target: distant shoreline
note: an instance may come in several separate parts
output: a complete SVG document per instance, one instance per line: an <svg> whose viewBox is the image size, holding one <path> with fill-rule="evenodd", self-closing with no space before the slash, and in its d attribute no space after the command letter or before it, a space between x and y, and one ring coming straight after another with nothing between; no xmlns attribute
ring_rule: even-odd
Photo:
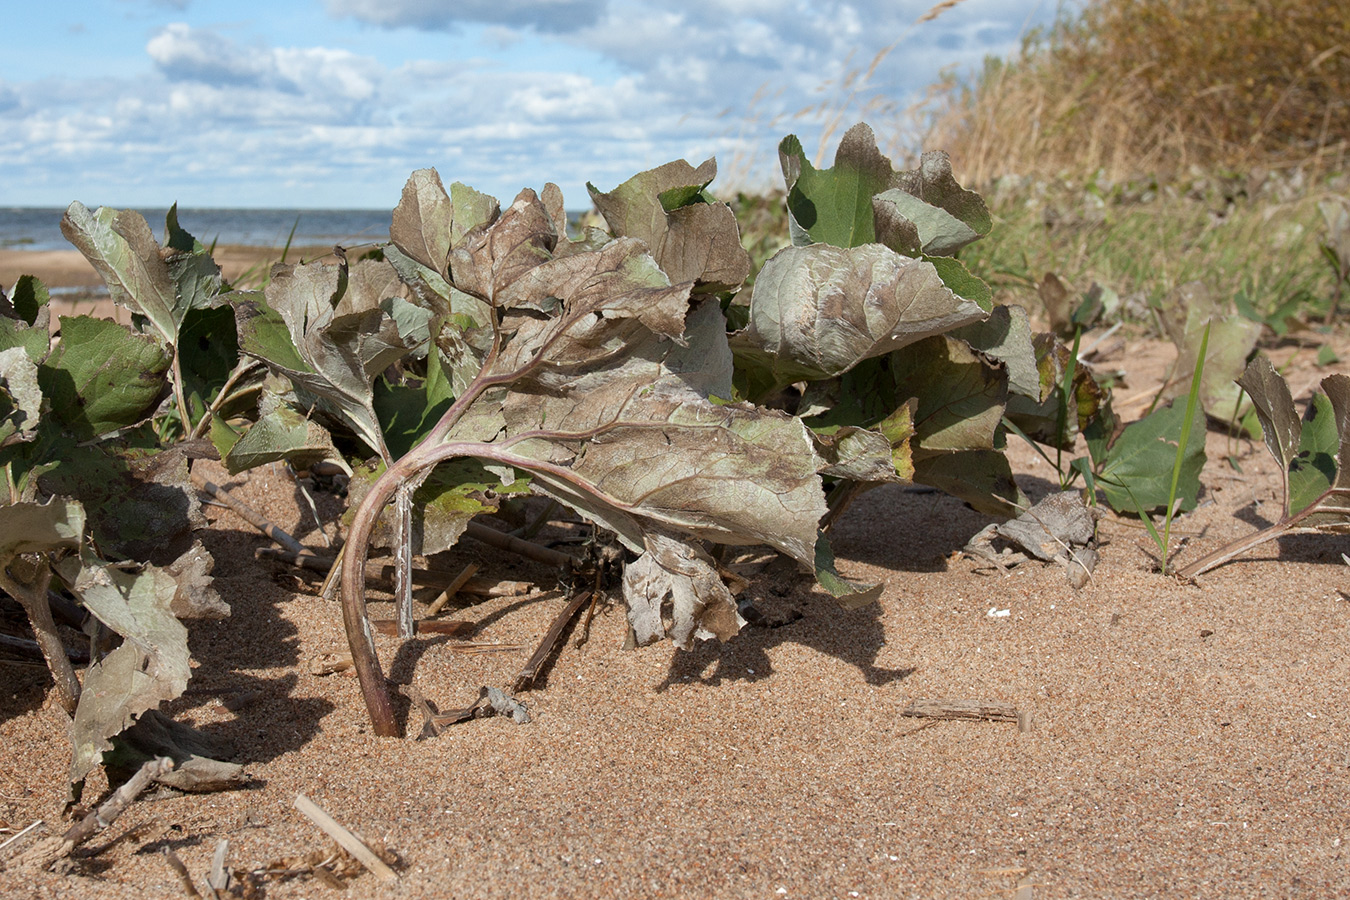
<svg viewBox="0 0 1350 900"><path fill-rule="evenodd" d="M0 284L7 293L21 275L32 275L40 279L48 288L80 294L97 295L105 292L102 279L77 249L54 250L44 249L0 248ZM231 244L215 246L213 256L227 280L238 281L252 271L260 275L270 265L281 260L281 247L261 247ZM312 261L332 258L332 246L315 245L304 247L291 246L286 252L287 262Z"/></svg>

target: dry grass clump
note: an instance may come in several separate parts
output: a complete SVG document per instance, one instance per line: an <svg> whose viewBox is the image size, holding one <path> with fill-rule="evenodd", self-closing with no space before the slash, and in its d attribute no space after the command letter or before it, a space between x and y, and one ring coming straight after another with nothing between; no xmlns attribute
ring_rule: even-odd
<svg viewBox="0 0 1350 900"><path fill-rule="evenodd" d="M981 184L1008 173L1043 177L1099 171L1115 181L1143 174L1172 175L1196 167L1244 171L1254 167L1310 166L1324 171L1343 167L1350 144L1350 6L1336 0L1090 0L1078 16L1063 16L1050 30L1029 36L1019 56L1007 62L990 61L971 86L949 77L938 92L927 146L948 147L965 182Z"/></svg>

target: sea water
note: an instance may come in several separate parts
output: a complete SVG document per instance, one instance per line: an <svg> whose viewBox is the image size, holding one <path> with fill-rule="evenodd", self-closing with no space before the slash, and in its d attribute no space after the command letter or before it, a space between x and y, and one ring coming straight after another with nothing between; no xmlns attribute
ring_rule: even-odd
<svg viewBox="0 0 1350 900"><path fill-rule="evenodd" d="M387 241L392 213L388 210L287 209L180 209L178 215L179 225L209 247L212 243L279 248L289 243L297 247L339 244L348 247ZM73 249L58 227L65 210L57 208L0 208L0 248L28 250ZM164 241L165 209L137 210L145 217L158 239Z"/></svg>

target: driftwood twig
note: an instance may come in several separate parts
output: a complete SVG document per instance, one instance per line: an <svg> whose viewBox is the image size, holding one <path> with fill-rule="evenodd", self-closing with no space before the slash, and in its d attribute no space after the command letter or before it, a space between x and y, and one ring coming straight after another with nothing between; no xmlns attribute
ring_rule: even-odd
<svg viewBox="0 0 1350 900"><path fill-rule="evenodd" d="M281 546L295 553L302 553L306 549L296 539L267 519L251 507L236 498L225 489L193 471L191 475L193 483L225 504L265 535Z"/></svg>
<svg viewBox="0 0 1350 900"><path fill-rule="evenodd" d="M479 570L479 564L471 562L449 583L441 593L429 606L426 612L427 618L437 615L440 611Z"/></svg>
<svg viewBox="0 0 1350 900"><path fill-rule="evenodd" d="M465 534L469 537L484 543L563 570L570 570L576 563L576 559L570 555L511 535L483 523L470 521L467 525Z"/></svg>
<svg viewBox="0 0 1350 900"><path fill-rule="evenodd" d="M521 670L513 684L513 690L517 692L528 689L532 685L545 661L547 660L565 627L586 603L591 599L592 591L584 590L577 593L561 612L556 617L534 653Z"/></svg>
<svg viewBox="0 0 1350 900"><path fill-rule="evenodd" d="M308 818L382 881L389 882L397 880L397 875L363 840L335 820L324 810L302 793L296 795L294 807Z"/></svg>
<svg viewBox="0 0 1350 900"><path fill-rule="evenodd" d="M167 863L177 876L187 896L191 898L201 898L201 894L194 885L191 874L184 863L170 847L166 846L163 850L163 855Z"/></svg>
<svg viewBox="0 0 1350 900"><path fill-rule="evenodd" d="M478 576L469 576L455 588L456 592L492 597L524 596L539 588L532 583L519 581L501 581ZM329 573L337 560L333 557L315 553L308 549L298 553L290 550L268 547L255 548L255 556L259 558L275 559L319 572ZM449 587L459 580L463 572L456 574L444 570L415 567L411 570L413 583L425 587ZM390 584L396 566L386 564L377 572L367 572L366 583L371 586L386 587Z"/></svg>
<svg viewBox="0 0 1350 900"><path fill-rule="evenodd" d="M43 870L47 869L99 832L109 827L155 779L173 770L175 762L167 756L149 760L102 805L90 813L59 837L54 836L43 840L19 857L20 864L33 866Z"/></svg>
<svg viewBox="0 0 1350 900"><path fill-rule="evenodd" d="M954 699L916 699L901 714L901 716L942 719L974 719L1016 722L1019 718L1017 708L1012 704L999 701Z"/></svg>

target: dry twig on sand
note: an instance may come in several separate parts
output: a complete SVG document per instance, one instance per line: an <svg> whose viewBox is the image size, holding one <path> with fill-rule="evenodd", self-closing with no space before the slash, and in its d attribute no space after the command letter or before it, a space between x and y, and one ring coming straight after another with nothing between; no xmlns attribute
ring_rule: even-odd
<svg viewBox="0 0 1350 900"><path fill-rule="evenodd" d="M110 826L155 779L173 770L175 762L167 756L148 761L101 806L87 815L59 837L53 836L43 840L16 859L20 867L47 869L99 832Z"/></svg>
<svg viewBox="0 0 1350 900"><path fill-rule="evenodd" d="M355 834L337 822L325 811L302 793L297 795L293 806L313 822L382 881L391 882L397 880L397 874L363 841Z"/></svg>

